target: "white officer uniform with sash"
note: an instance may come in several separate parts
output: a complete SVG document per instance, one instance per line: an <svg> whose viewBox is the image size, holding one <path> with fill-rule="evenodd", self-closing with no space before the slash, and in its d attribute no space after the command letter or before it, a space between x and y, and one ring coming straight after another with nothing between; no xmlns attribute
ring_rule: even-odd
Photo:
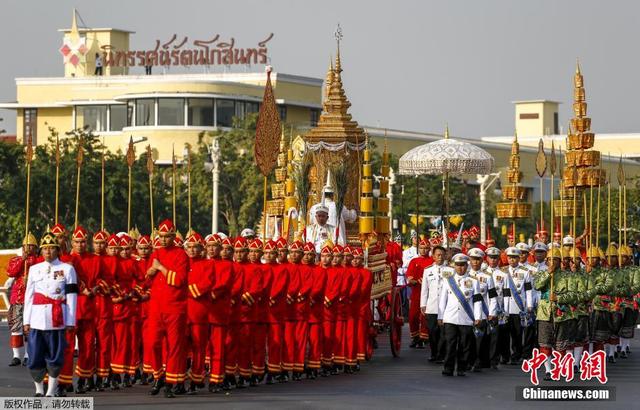
<svg viewBox="0 0 640 410"><path fill-rule="evenodd" d="M490 316L495 317L498 311L497 293L495 287L492 275L487 271L488 268L482 268L478 271L474 271L470 267L469 272L469 276L474 279L477 280L479 289L483 299L482 314L483 312L482 319L486 319ZM468 252L468 256L475 257L484 258L485 255L483 251L475 247Z"/></svg>
<svg viewBox="0 0 640 410"><path fill-rule="evenodd" d="M531 277L528 270L520 264L514 268L509 265L502 269L506 276L502 284L503 288L502 291L505 311L507 314L520 315L521 311L526 313L527 307L533 307L532 294L532 288ZM519 256L521 251L516 248L507 248L507 256Z"/></svg>

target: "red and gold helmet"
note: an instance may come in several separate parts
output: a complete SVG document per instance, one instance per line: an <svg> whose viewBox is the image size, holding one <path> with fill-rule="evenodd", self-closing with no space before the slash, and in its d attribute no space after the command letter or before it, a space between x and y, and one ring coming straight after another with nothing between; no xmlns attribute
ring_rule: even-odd
<svg viewBox="0 0 640 410"><path fill-rule="evenodd" d="M221 244L223 247L226 246L233 247L234 245L231 238L227 237L223 239L222 238Z"/></svg>
<svg viewBox="0 0 640 410"><path fill-rule="evenodd" d="M133 246L133 239L127 234L123 234L120 238L120 246L124 248L128 248Z"/></svg>
<svg viewBox="0 0 640 410"><path fill-rule="evenodd" d="M358 247L355 247L352 252L352 253L354 257L355 258L359 257L363 257L364 256L364 252L363 252L362 248Z"/></svg>
<svg viewBox="0 0 640 410"><path fill-rule="evenodd" d="M85 228L81 226L77 226L74 230L72 234L72 240L81 241L86 240L88 236L88 234Z"/></svg>
<svg viewBox="0 0 640 410"><path fill-rule="evenodd" d="M202 237L198 232L194 231L192 231L187 237L185 241L185 244L193 244L202 245L204 242Z"/></svg>
<svg viewBox="0 0 640 410"><path fill-rule="evenodd" d="M294 241L289 247L289 251L293 252L294 251L303 251L305 246L304 245L301 241Z"/></svg>
<svg viewBox="0 0 640 410"><path fill-rule="evenodd" d="M93 242L96 243L106 242L108 238L109 234L108 236L107 232L101 230L96 232L95 232L93 236Z"/></svg>
<svg viewBox="0 0 640 410"><path fill-rule="evenodd" d="M333 248L328 245L326 245L322 247L320 254L323 255L331 255L333 252Z"/></svg>
<svg viewBox="0 0 640 410"><path fill-rule="evenodd" d="M234 249L239 250L248 248L247 247L247 242L245 238L240 236L239 236L235 238L233 245Z"/></svg>
<svg viewBox="0 0 640 410"><path fill-rule="evenodd" d="M264 251L266 252L274 250L278 249L277 248L277 244L276 242L272 240L268 240L264 246ZM255 240L251 243L255 242ZM251 249L251 244L250 247Z"/></svg>
<svg viewBox="0 0 640 410"><path fill-rule="evenodd" d="M335 255L340 255L344 254L344 248L340 245L335 245L332 250L332 253Z"/></svg>
<svg viewBox="0 0 640 410"><path fill-rule="evenodd" d="M158 228L158 232L168 234L166 233L174 234L176 233L176 229L171 219L166 219L160 223Z"/></svg>
<svg viewBox="0 0 640 410"><path fill-rule="evenodd" d="M353 255L353 248L348 245L344 247L343 251L344 255Z"/></svg>
<svg viewBox="0 0 640 410"><path fill-rule="evenodd" d="M67 232L67 231L64 225L60 223L57 223L52 227L50 232L57 237L61 235L66 236Z"/></svg>
<svg viewBox="0 0 640 410"><path fill-rule="evenodd" d="M248 246L249 249L252 250L262 250L263 248L263 242L259 239L258 238L251 240L251 241Z"/></svg>
<svg viewBox="0 0 640 410"><path fill-rule="evenodd" d="M276 244L276 248L279 250L288 250L288 244L286 239L282 237L281 237L277 239Z"/></svg>
<svg viewBox="0 0 640 410"><path fill-rule="evenodd" d="M137 245L139 247L145 248L150 246L151 245L151 241L149 236L147 235L142 235L138 238Z"/></svg>
<svg viewBox="0 0 640 410"><path fill-rule="evenodd" d="M110 247L120 247L120 238L115 234L111 234L107 240L107 246Z"/></svg>
<svg viewBox="0 0 640 410"><path fill-rule="evenodd" d="M304 253L315 253L315 247L313 243L311 242L307 242L306 244L305 242L303 249ZM331 249L331 247L327 247L330 249Z"/></svg>

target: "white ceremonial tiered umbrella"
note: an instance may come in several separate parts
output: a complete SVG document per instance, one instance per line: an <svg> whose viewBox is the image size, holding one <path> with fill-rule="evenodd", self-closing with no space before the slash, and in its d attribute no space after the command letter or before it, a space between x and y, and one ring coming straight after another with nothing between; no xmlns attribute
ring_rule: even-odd
<svg viewBox="0 0 640 410"><path fill-rule="evenodd" d="M405 153L399 160L399 174L416 176L423 175L443 175L443 221L448 212L448 175L475 174L490 174L494 165L494 158L485 150L470 143L449 138L449 130L447 125L445 131L444 139L425 144L414 148ZM419 215L416 215L416 222L418 222ZM417 198L419 197L417 188L416 190ZM417 209L419 204L417 200Z"/></svg>

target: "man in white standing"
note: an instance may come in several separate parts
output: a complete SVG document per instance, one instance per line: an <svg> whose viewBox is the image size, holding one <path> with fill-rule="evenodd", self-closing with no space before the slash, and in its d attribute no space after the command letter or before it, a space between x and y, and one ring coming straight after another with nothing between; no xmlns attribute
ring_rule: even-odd
<svg viewBox="0 0 640 410"><path fill-rule="evenodd" d="M335 226L328 223L328 215L329 209L325 206L318 203L315 207L315 222L307 227L306 237L308 241L313 243L316 250L316 254L320 254L320 251L327 241L335 242Z"/></svg>
<svg viewBox="0 0 640 410"><path fill-rule="evenodd" d="M455 274L445 280L440 297L438 311L438 323L443 326L446 351L442 374L446 376L452 376L457 360L457 376L464 376L472 347L473 327L479 325L482 314L482 297L476 280L471 278L468 273L468 256L458 252L453 258Z"/></svg>
<svg viewBox="0 0 640 410"><path fill-rule="evenodd" d="M323 189L323 201L320 203L313 206L310 211L310 216L312 220L320 206L326 206L328 213L328 218L327 223L335 228L334 229L333 235L336 239L335 243L339 244L343 246L346 245L346 229L345 222L353 222L357 219L357 214L356 210L351 210L344 206L341 212L340 224L338 225L338 218L336 204L334 200L334 192L332 188L329 184L329 174L327 177L327 183ZM338 230L337 237L336 236L335 227L338 226Z"/></svg>
<svg viewBox="0 0 640 410"><path fill-rule="evenodd" d="M426 315L426 320L429 333L430 357L428 362L433 362L444 358L444 339L441 334L441 329L438 325L438 311L440 296L444 282L450 276L454 274L454 270L445 264L444 256L446 251L441 245L437 245L432 249L433 264L424 270L421 291L420 306L422 313Z"/></svg>
<svg viewBox="0 0 640 410"><path fill-rule="evenodd" d="M25 297L24 320L24 333L29 335L27 348L29 356L28 366L36 388L36 398L44 395L43 379L45 374L49 374L47 397L61 396L57 384L57 378L64 362L65 338L65 331L73 331L76 323L76 308L78 287L76 273L73 267L69 264L61 262L58 258L59 245L53 233L47 232L41 240L40 246L44 261L34 265L29 270Z"/></svg>

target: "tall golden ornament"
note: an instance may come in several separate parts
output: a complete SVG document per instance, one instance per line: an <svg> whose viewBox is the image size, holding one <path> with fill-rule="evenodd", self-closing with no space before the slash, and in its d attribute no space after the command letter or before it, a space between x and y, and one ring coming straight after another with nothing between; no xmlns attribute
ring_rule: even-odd
<svg viewBox="0 0 640 410"><path fill-rule="evenodd" d="M256 127L256 137L254 147L254 156L256 164L263 176L263 210L262 233L263 241L266 241L267 199L267 178L277 164L277 159L279 151L279 143L282 129L280 122L280 118L274 96L271 81L271 74L272 68L268 65L266 69L267 76L262 103L260 107Z"/></svg>
<svg viewBox="0 0 640 410"><path fill-rule="evenodd" d="M596 233L595 231L596 237L596 247L600 246L600 218L601 196L601 185L607 181L600 180L597 188L597 194L596 217ZM605 176L602 171L602 164L600 164L600 174Z"/></svg>
<svg viewBox="0 0 640 410"><path fill-rule="evenodd" d="M172 145L172 219L177 231L176 207L176 183L177 185L176 174L177 166L175 153Z"/></svg>
<svg viewBox="0 0 640 410"><path fill-rule="evenodd" d="M104 231L104 227L105 195L105 153L104 136L103 141L101 153L101 218L100 227L101 231Z"/></svg>
<svg viewBox="0 0 640 410"><path fill-rule="evenodd" d="M56 170L55 185L55 205L54 203L55 211L54 218L55 224L58 224L59 204L59 180L60 160L61 160L60 156L59 135L57 131L54 130L52 131L55 135L56 140L55 151Z"/></svg>
<svg viewBox="0 0 640 410"><path fill-rule="evenodd" d="M29 133L27 141L26 149L25 154L25 161L27 170L26 193L25 219L25 238L27 238L29 233L30 202L30 185L31 167L31 163L33 158L33 154L32 139L31 133Z"/></svg>
<svg viewBox="0 0 640 410"><path fill-rule="evenodd" d="M501 202L496 205L496 213L498 218L507 218L512 219L515 227L515 219L522 218L529 218L531 214L531 203L522 202L526 196L526 190L521 184L523 175L520 169L520 161L518 137L516 132L514 132L514 138L511 149L511 153L509 159L509 166L507 172L507 180L509 184L503 188L503 198L504 202ZM536 168L538 168L538 161L536 161Z"/></svg>
<svg viewBox="0 0 640 410"><path fill-rule="evenodd" d="M547 169L547 159L544 150L544 143L542 138L540 138L538 146L538 151L536 157L536 171L539 177L540 187L540 229L544 229L544 200L543 179Z"/></svg>
<svg viewBox="0 0 640 410"><path fill-rule="evenodd" d="M83 149L84 139L82 135L81 135L78 142L78 149L76 161L77 165L76 191L75 216L74 229L78 227L79 213L79 209L80 187L80 181L81 169L83 161L83 154L84 156Z"/></svg>
<svg viewBox="0 0 640 410"><path fill-rule="evenodd" d="M550 189L550 229L552 234L555 228L554 213L554 205L553 207L554 199L554 183L556 171L556 167L557 163L556 162L555 149L553 140L552 139L550 158L549 164L549 168L551 176Z"/></svg>
<svg viewBox="0 0 640 410"><path fill-rule="evenodd" d="M611 267L611 263L610 256L608 250L609 246L611 243L611 182L609 179L607 186L607 241L607 245L605 249L607 249L607 256L608 266Z"/></svg>
<svg viewBox="0 0 640 410"><path fill-rule="evenodd" d="M191 155L189 147L187 147L187 172L188 194L188 229L189 235L192 231L192 225L191 221L192 211L191 178L191 170L192 166L191 161Z"/></svg>
<svg viewBox="0 0 640 410"><path fill-rule="evenodd" d="M128 192L127 215L127 232L131 231L131 207L132 185L132 168L135 161L135 154L134 145L131 136L130 139L126 156L126 159L128 167Z"/></svg>
<svg viewBox="0 0 640 410"><path fill-rule="evenodd" d="M627 243L623 243L623 228L625 224L623 214L624 216L623 205L623 188L626 182L625 181L626 178L622 164L622 156L620 156L620 159L617 172L618 188L618 242L619 250L622 245ZM620 268L622 262L619 256L618 262Z"/></svg>
<svg viewBox="0 0 640 410"><path fill-rule="evenodd" d="M147 154L147 160L146 165L148 173L149 190L150 210L150 235L153 240L154 226L154 217L153 194L153 178L154 166L153 155L152 150L150 145L148 145L146 150Z"/></svg>

